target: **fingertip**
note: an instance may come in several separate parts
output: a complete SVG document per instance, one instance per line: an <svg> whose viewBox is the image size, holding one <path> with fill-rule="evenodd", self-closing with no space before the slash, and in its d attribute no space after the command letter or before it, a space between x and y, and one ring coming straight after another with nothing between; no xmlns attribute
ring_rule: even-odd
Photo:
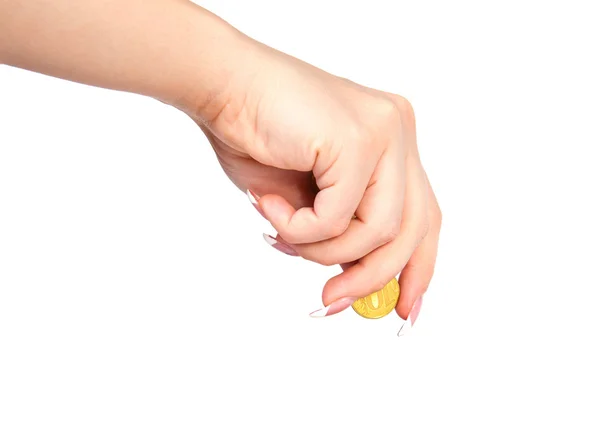
<svg viewBox="0 0 600 428"><path fill-rule="evenodd" d="M295 211L294 207L284 198L278 195L269 194L261 197L258 203L265 216L273 225L279 233L281 233L280 229L283 229L289 222Z"/></svg>
<svg viewBox="0 0 600 428"><path fill-rule="evenodd" d="M400 295L398 303L396 307L396 312L401 318L406 320L415 306L417 302L423 295L427 288L427 283L424 282L423 278L419 278L419 271L408 267L401 273L399 282L400 286Z"/></svg>
<svg viewBox="0 0 600 428"><path fill-rule="evenodd" d="M368 275L368 271L359 263L356 262L352 263L345 263L343 272L329 279L324 286L322 295L324 303L329 303L343 297L354 297L359 298L367 296L383 288L388 281L381 282Z"/></svg>
<svg viewBox="0 0 600 428"><path fill-rule="evenodd" d="M415 301L419 298L415 297L409 298L401 296L398 303L396 307L396 312L401 319L406 320L409 316Z"/></svg>
<svg viewBox="0 0 600 428"><path fill-rule="evenodd" d="M349 265L345 270L345 271L329 279L325 284L323 288L322 295L322 300L324 305L327 305L341 298L346 297L361 297L359 296L353 296L349 294L349 290L347 285L348 281L347 277L351 268Z"/></svg>

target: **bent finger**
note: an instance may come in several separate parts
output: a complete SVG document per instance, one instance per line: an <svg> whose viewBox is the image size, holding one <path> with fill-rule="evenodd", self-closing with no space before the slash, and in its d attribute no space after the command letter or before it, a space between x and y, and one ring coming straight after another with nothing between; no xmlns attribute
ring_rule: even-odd
<svg viewBox="0 0 600 428"><path fill-rule="evenodd" d="M304 207L297 210L285 199L279 195L269 194L265 195L260 199L259 204L266 217L284 240L292 244L300 244L320 241L338 236L345 232L363 196L376 163L369 165L355 155L346 152L345 156L320 175L315 173L320 190L315 198L313 207Z"/></svg>

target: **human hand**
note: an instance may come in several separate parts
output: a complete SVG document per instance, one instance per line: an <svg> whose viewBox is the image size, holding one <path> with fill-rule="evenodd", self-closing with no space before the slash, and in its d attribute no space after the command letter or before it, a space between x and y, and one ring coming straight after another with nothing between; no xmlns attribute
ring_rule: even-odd
<svg viewBox="0 0 600 428"><path fill-rule="evenodd" d="M323 291L324 308L320 315L331 315L348 307L353 300L379 290L393 277L400 273L401 295L395 311L406 320L413 306L418 313L420 300L433 275L441 220L440 209L420 161L416 141L414 114L408 101L399 96L364 87L332 75L299 60L249 40L238 78L231 81L226 90L208 100L203 99L186 110L206 134L225 172L239 189L253 193L257 208L278 232L278 236L267 241L282 251L325 265L341 264L345 271L327 281Z"/></svg>
<svg viewBox="0 0 600 428"><path fill-rule="evenodd" d="M333 314L353 299L377 290L401 271L401 296L397 310L404 319L417 298L426 288L434 265L440 219L439 210L418 157L412 108L403 98L361 86L332 75L249 39L214 15L191 2L162 1L145 4L141 9L137 1L87 0L75 8L67 1L25 3L14 0L0 3L0 62L87 84L148 95L188 112L205 130L227 174L240 189L250 189L261 196L257 206L278 232L276 247L326 265L341 263L347 270L327 282L322 299L328 307L323 313Z"/></svg>

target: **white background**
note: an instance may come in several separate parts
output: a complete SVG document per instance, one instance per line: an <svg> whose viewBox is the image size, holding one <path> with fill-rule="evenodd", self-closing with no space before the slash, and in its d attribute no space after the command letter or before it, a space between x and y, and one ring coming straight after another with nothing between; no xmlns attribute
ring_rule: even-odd
<svg viewBox="0 0 600 428"><path fill-rule="evenodd" d="M415 106L422 157L444 213L438 268L412 335L400 339L395 336L399 321L394 315L370 322L349 311L327 319L310 319L307 314L320 306L321 286L338 271L279 254L262 241L261 233L271 229L222 173L203 134L183 114L150 99L70 83L0 66L0 427L373 427L596 426L600 426L599 326L600 187L599 24L592 2L484 2L374 1L341 4L327 1L279 2L262 0L229 2L200 2L254 38L357 82L405 95Z"/></svg>

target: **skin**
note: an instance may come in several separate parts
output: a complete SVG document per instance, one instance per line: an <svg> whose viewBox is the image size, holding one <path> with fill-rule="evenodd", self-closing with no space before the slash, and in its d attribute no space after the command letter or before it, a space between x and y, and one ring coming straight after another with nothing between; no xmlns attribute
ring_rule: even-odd
<svg viewBox="0 0 600 428"><path fill-rule="evenodd" d="M400 274L401 295L396 311L405 320L418 298L424 294L433 275L441 223L441 212L419 157L414 113L409 102L402 97L363 86L328 73L249 38L209 12L186 0L82 0L75 2L64 0L0 0L0 59L2 63L82 83L149 96L177 108L194 120L206 135L228 177L240 190L250 189L259 196L259 209L278 232L277 239L289 245L303 258L326 265L340 264L344 271L327 282L322 293L324 306L344 297L362 297L382 288L391 278Z"/></svg>

